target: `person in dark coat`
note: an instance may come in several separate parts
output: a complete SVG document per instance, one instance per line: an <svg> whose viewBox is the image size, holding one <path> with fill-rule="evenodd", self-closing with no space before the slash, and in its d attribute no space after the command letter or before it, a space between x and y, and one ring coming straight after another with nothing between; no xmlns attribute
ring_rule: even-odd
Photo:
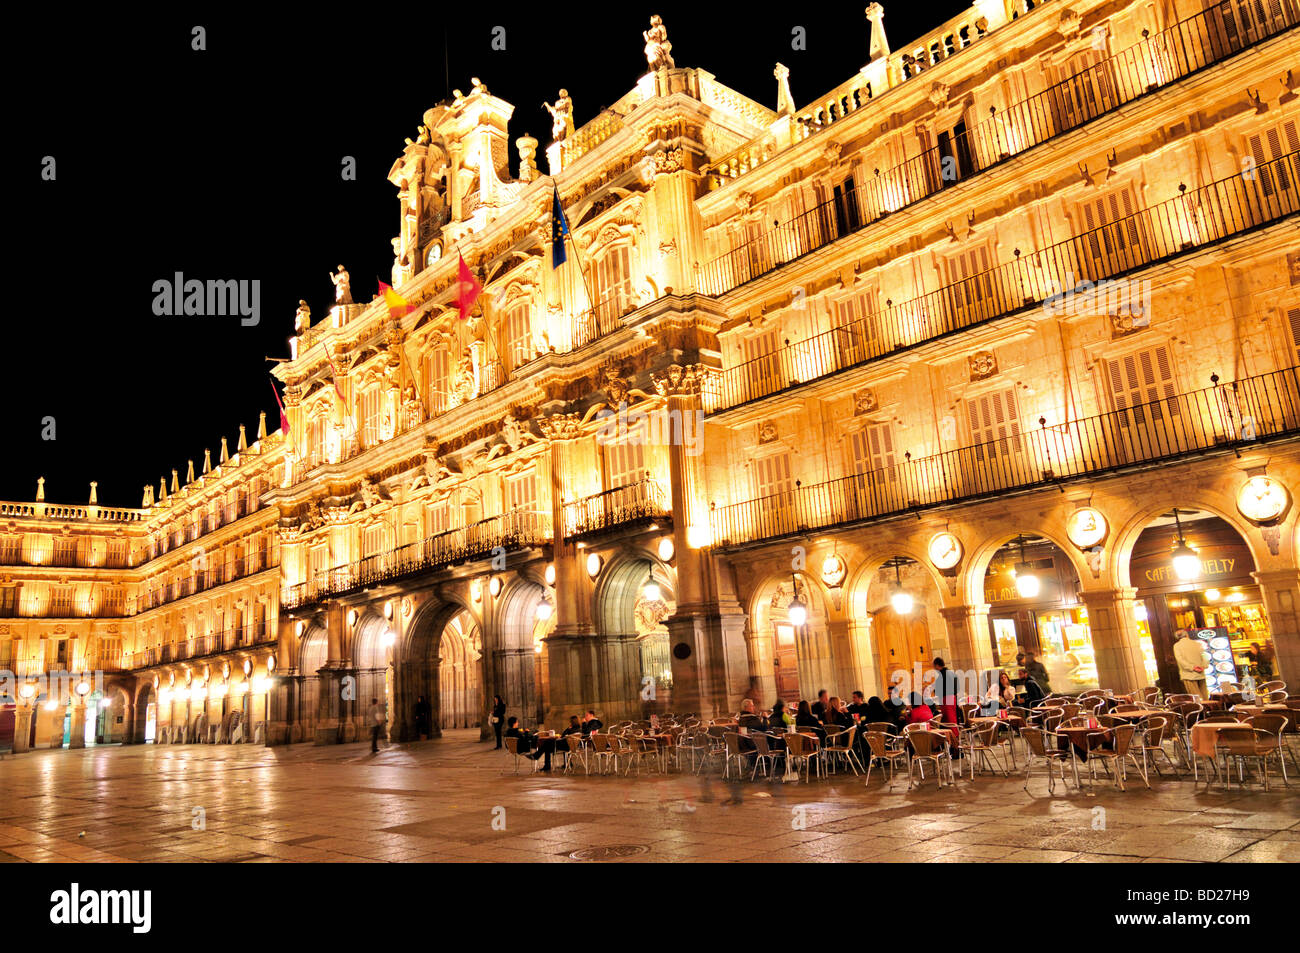
<svg viewBox="0 0 1300 953"><path fill-rule="evenodd" d="M496 741L495 749L500 750L503 746L503 731L505 727L506 715L506 705L500 695L494 695L494 702L491 714L491 721Z"/></svg>
<svg viewBox="0 0 1300 953"><path fill-rule="evenodd" d="M416 736L417 740L424 738L432 738L432 708L431 704L424 695L420 695L415 706L415 716Z"/></svg>

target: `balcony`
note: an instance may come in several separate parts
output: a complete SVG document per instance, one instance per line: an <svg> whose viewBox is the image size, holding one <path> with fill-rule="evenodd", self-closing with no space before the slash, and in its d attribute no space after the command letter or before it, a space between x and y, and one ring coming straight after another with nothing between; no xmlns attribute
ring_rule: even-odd
<svg viewBox="0 0 1300 953"><path fill-rule="evenodd" d="M1300 6L1293 2L1269 8L1268 13L1242 0L1231 0L1180 22L1008 108L973 127L896 166L854 182L854 189L815 207L708 262L701 272L700 291L715 296L727 293L881 219L1080 126L1205 67L1224 60L1300 23ZM724 183L718 172L734 179L770 158L770 149L757 142L723 159L712 180L714 187ZM814 116L813 127L820 129L824 120Z"/></svg>
<svg viewBox="0 0 1300 953"><path fill-rule="evenodd" d="M657 481L647 478L636 483L614 488L563 505L564 535L566 539L584 536L620 526L666 519L672 514L669 502L670 493Z"/></svg>
<svg viewBox="0 0 1300 953"><path fill-rule="evenodd" d="M176 661L200 659L239 649L274 643L277 637L264 621L259 623L236 627L219 632L153 647L133 653L129 656L129 669L136 670Z"/></svg>
<svg viewBox="0 0 1300 953"><path fill-rule="evenodd" d="M517 550L548 543L552 539L550 521L545 514L529 512L513 512L482 520L467 527L454 529L353 562L315 573L310 580L282 589L281 607L290 609L354 593L373 586L392 583L423 573L445 568L453 564L491 557L496 549Z"/></svg>
<svg viewBox="0 0 1300 953"><path fill-rule="evenodd" d="M1041 419L1037 430L912 460L897 465L718 508L711 517L714 537L723 549L952 504L1160 463L1199 454L1245 448L1267 440L1300 436L1300 368L1290 368L1052 426Z"/></svg>
<svg viewBox="0 0 1300 953"><path fill-rule="evenodd" d="M255 550L238 559L231 560L213 569L198 571L189 576L153 591L141 597L141 611L147 611L203 591L259 573L270 568L265 550Z"/></svg>
<svg viewBox="0 0 1300 953"><path fill-rule="evenodd" d="M1252 181L1238 174L1185 193L1113 222L916 298L892 305L862 319L836 326L778 351L726 369L705 387L704 409L714 413L818 380L889 354L904 351L968 328L1033 307L1051 305L1085 281L1096 283L1117 278L1148 266L1294 215L1300 210L1300 151L1259 166Z"/></svg>

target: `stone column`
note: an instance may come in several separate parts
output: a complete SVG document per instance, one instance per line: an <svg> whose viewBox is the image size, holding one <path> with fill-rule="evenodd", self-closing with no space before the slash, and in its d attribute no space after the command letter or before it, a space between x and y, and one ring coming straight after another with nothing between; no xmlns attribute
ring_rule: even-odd
<svg viewBox="0 0 1300 953"><path fill-rule="evenodd" d="M1300 572L1295 569L1257 571L1251 574L1259 585L1266 610L1269 629L1273 639L1276 677L1280 679L1289 679L1293 683L1300 679Z"/></svg>
<svg viewBox="0 0 1300 953"><path fill-rule="evenodd" d="M862 620L850 619L846 621L847 632L848 664L841 667L840 676L847 680L840 685L844 691L861 690L867 698L877 695L884 699L883 691L889 686L879 684L879 678L876 669L871 633L871 621L869 617Z"/></svg>
<svg viewBox="0 0 1300 953"><path fill-rule="evenodd" d="M756 707L761 708L771 705L775 699L777 690L775 674L773 637L770 633L758 633L752 624L746 624L744 634L750 677L750 697L754 700Z"/></svg>
<svg viewBox="0 0 1300 953"><path fill-rule="evenodd" d="M971 672L982 672L995 667L988 620L989 604L976 604L946 607L939 610L945 621L948 631L949 657L945 658L946 668Z"/></svg>
<svg viewBox="0 0 1300 953"><path fill-rule="evenodd" d="M1117 693L1130 693L1148 684L1136 625L1135 602L1136 588L1125 587L1111 590L1082 591L1081 595L1088 610L1089 624L1097 666L1099 687L1113 690Z"/></svg>

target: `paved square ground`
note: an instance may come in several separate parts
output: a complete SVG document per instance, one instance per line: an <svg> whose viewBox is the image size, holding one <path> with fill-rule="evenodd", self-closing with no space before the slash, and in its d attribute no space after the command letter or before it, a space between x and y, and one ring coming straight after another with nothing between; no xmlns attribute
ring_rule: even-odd
<svg viewBox="0 0 1300 953"><path fill-rule="evenodd" d="M1224 793L1222 786L1153 778L1150 792L1131 771L1127 794L1098 783L1093 797L1060 788L1049 798L1045 778L1037 773L1026 794L1020 777L980 776L940 790L932 780L909 792L902 777L890 788L876 771L870 786L845 774L808 784L746 783L742 803L725 803L734 789L714 779L706 784L688 775L626 777L569 775L530 773L527 761L516 776L506 755L477 742L477 731L457 731L437 741L391 746L374 756L365 744L320 747L140 746L33 752L0 758L0 861L482 861L571 862L570 853L595 848L621 848L585 854L645 861L1068 861L1073 862L1300 861L1300 783Z"/></svg>

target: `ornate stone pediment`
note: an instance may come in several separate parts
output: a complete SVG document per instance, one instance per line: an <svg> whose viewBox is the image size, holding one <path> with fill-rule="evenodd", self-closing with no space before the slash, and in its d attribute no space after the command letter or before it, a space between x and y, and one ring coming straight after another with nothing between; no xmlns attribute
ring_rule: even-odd
<svg viewBox="0 0 1300 953"><path fill-rule="evenodd" d="M581 420L575 412L567 414L556 414L540 417L537 422L544 436L550 439L573 439L580 436Z"/></svg>
<svg viewBox="0 0 1300 953"><path fill-rule="evenodd" d="M651 380L657 395L664 396L687 394L698 394L711 373L710 369L703 365L684 365L671 364L664 375L651 374Z"/></svg>
<svg viewBox="0 0 1300 953"><path fill-rule="evenodd" d="M529 443L536 442L538 438L530 430L530 423L526 421L519 421L512 412L507 412L501 423L500 434L511 452Z"/></svg>

